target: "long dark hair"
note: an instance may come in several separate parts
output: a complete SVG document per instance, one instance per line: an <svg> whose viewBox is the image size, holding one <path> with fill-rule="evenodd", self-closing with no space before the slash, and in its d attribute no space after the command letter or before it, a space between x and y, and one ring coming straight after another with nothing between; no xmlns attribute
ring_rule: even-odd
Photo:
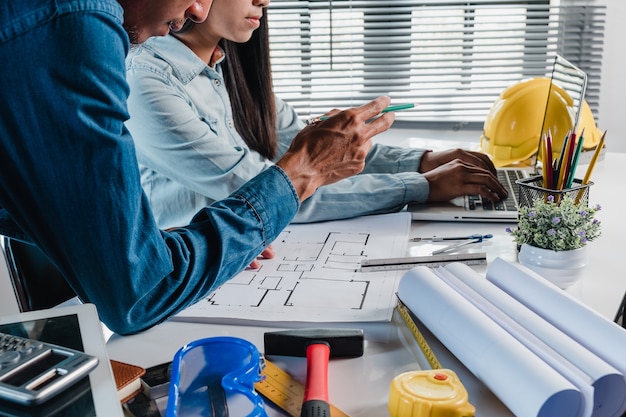
<svg viewBox="0 0 626 417"><path fill-rule="evenodd" d="M267 8L260 22L260 26L253 34L250 40L245 43L237 43L223 39L219 43L227 55L222 65L226 85L230 98L236 129L250 148L258 152L263 156L271 160L276 156L277 145L276 122L276 109L272 83L271 69L269 49L269 31L267 21Z"/></svg>

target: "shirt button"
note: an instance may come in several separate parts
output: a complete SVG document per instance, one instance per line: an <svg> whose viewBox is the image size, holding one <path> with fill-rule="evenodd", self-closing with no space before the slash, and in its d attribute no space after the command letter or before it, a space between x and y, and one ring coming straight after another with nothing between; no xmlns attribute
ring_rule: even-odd
<svg viewBox="0 0 626 417"><path fill-rule="evenodd" d="M221 81L219 79L215 79L214 82L215 86L219 87L221 85Z"/></svg>
<svg viewBox="0 0 626 417"><path fill-rule="evenodd" d="M228 127L232 127L231 128L233 127L233 122L232 120L228 120L227 123Z"/></svg>

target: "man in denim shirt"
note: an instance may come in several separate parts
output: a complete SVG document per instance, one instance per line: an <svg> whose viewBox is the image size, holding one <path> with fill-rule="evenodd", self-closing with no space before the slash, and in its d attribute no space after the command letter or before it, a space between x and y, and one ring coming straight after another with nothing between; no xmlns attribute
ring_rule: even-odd
<svg viewBox="0 0 626 417"><path fill-rule="evenodd" d="M159 230L142 191L133 142L124 125L127 115L128 87L125 78L125 57L132 43L180 29L186 18L199 22L205 19L212 0L0 0L0 51L5 69L0 80L1 109L0 130L0 234L35 244L56 265L82 301L95 303L102 321L113 331L127 335L149 328L204 297L253 261L278 235L294 216L302 202L319 187L361 172L374 135L387 129L393 121L392 112L366 123L390 103L384 96L362 107L338 113L326 123L305 129L282 159L223 200L199 211L189 226L167 231Z"/></svg>

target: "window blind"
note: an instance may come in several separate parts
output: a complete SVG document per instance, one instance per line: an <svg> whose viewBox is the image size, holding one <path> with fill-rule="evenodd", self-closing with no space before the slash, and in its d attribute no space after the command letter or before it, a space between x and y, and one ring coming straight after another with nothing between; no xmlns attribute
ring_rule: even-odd
<svg viewBox="0 0 626 417"><path fill-rule="evenodd" d="M330 109L357 106L380 95L390 95L393 104L419 103L415 109L396 113L396 123L401 122L462 126L481 126L492 104L502 90L520 80L542 76L550 76L555 56L559 54L586 72L588 76L586 99L593 111L597 110L600 82L605 6L565 4L546 1L501 1L489 0L465 1L421 0L272 0L268 10L273 77L275 92L295 107L300 115L306 118L324 113Z"/></svg>

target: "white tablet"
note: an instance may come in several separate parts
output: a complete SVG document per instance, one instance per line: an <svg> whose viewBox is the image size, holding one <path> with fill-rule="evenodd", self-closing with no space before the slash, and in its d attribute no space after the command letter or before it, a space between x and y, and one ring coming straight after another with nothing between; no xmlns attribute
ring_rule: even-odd
<svg viewBox="0 0 626 417"><path fill-rule="evenodd" d="M64 391L43 403L43 404L28 406L6 401L0 401L0 416L14 417L66 417L70 416L83 417L122 417L123 413L118 396L113 375L110 366L101 324L95 307L92 303L68 306L29 312L6 316L0 316L0 332L28 338L76 350L98 358L98 365L85 377Z"/></svg>

